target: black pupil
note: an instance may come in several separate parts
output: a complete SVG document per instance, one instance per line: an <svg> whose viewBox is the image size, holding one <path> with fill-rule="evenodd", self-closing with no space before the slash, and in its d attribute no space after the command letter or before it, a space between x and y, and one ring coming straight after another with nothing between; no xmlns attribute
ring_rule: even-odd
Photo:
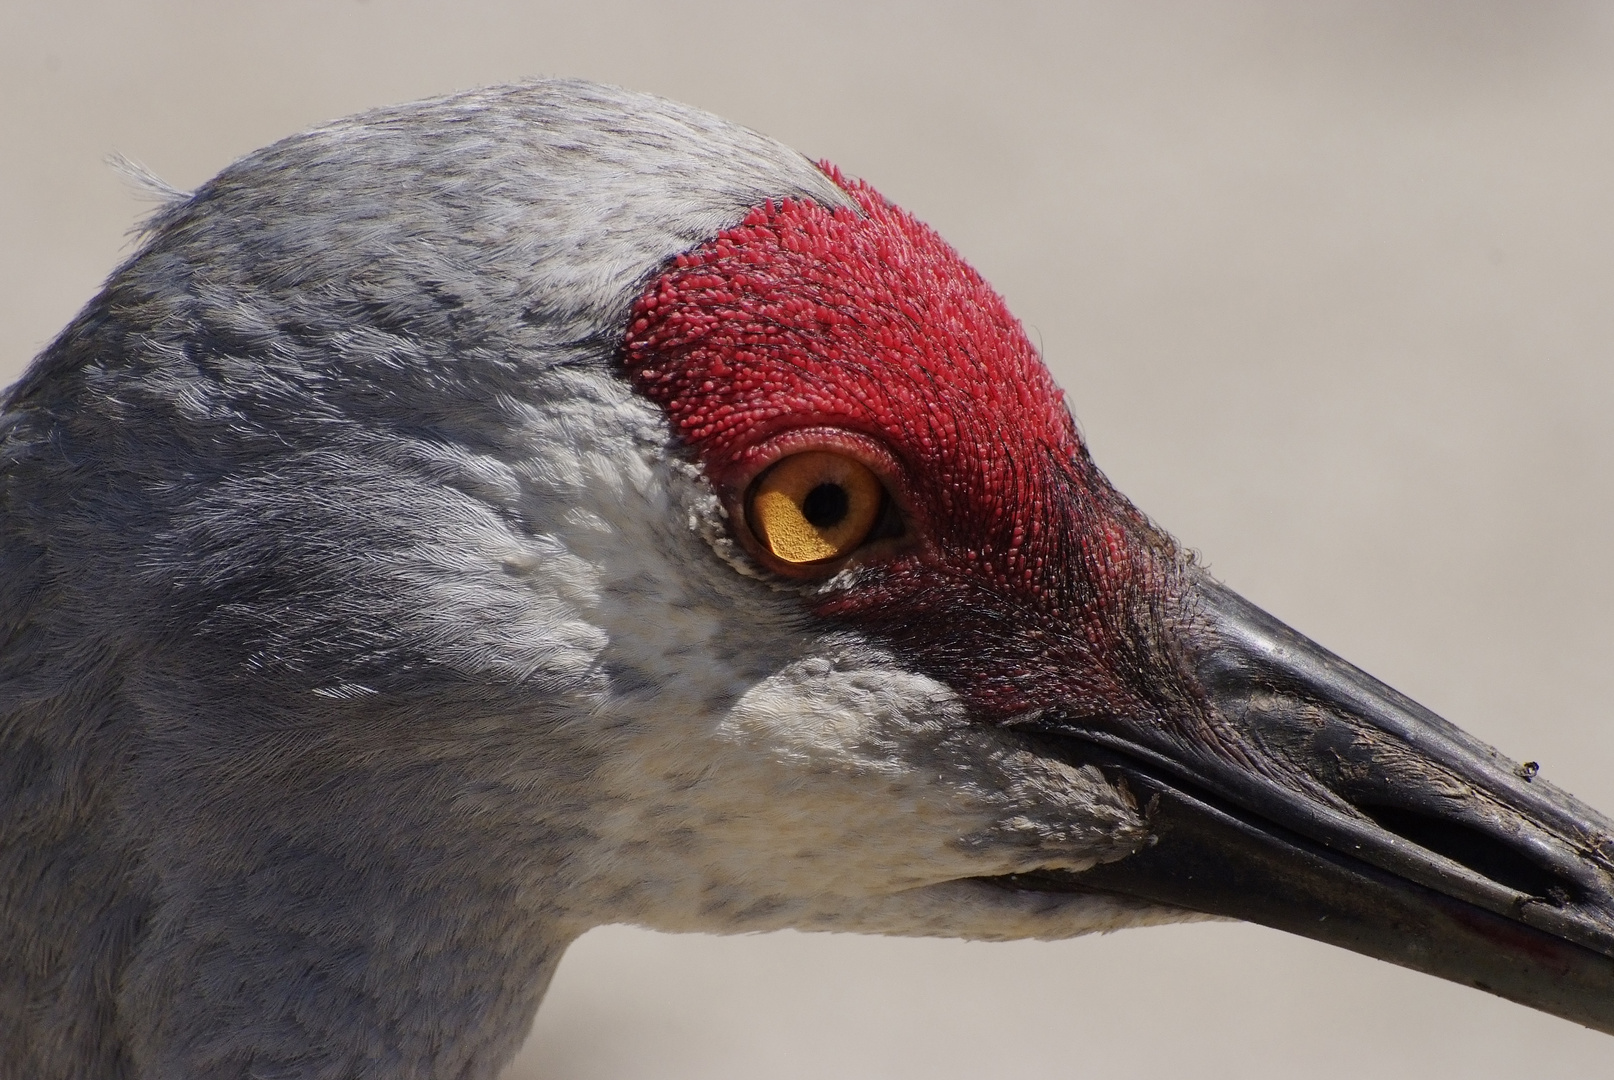
<svg viewBox="0 0 1614 1080"><path fill-rule="evenodd" d="M813 487L807 494L801 504L802 514L811 525L820 528L834 527L846 517L849 510L849 496L845 488L836 483L826 482Z"/></svg>

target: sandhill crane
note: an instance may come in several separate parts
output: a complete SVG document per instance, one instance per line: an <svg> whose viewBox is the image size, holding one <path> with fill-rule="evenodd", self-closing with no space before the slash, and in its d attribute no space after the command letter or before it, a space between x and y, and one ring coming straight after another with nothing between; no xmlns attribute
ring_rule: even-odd
<svg viewBox="0 0 1614 1080"><path fill-rule="evenodd" d="M1050 937L1217 914L1262 922L1473 985L1614 1033L1614 837L1605 818L1239 599L1113 489L1089 459L1059 392L1002 300L935 234L873 191L768 139L672 102L581 82L538 82L387 109L310 131L251 155L156 214L142 246L8 393L0 411L0 1012L0 1077L490 1077L516 1050L566 943L601 922L713 931L801 928L981 938Z"/></svg>

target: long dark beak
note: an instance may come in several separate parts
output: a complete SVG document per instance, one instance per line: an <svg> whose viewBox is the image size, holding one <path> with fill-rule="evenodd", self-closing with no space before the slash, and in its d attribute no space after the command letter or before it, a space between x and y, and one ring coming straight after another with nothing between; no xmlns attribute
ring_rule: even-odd
<svg viewBox="0 0 1614 1080"><path fill-rule="evenodd" d="M1115 893L1271 926L1463 983L1614 1035L1614 827L1605 817L1410 700L1312 642L1201 573L1194 573L1181 661L1197 682L1202 711L1194 721L1045 721L1040 728L1068 756L1097 766L1134 793L1159 840L1147 850L1079 874L1045 873L1014 879L1014 887Z"/></svg>

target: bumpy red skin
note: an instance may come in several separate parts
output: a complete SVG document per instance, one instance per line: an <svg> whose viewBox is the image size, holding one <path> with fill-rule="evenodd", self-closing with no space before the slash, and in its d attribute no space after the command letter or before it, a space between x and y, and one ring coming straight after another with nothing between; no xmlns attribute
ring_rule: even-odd
<svg viewBox="0 0 1614 1080"><path fill-rule="evenodd" d="M913 542L869 562L846 582L808 594L812 611L829 621L862 629L956 689L983 720L1006 720L1052 706L1067 716L1160 716L1159 687L1175 684L1159 633L1182 566L1176 546L1120 496L1091 463L1058 388L1002 299L937 234L863 185L826 168L864 213L790 201L758 207L739 225L676 260L633 306L623 357L634 386L666 409L678 438L693 449L719 490L734 491L752 475L785 433L811 428L850 432L886 448L894 460Z"/></svg>

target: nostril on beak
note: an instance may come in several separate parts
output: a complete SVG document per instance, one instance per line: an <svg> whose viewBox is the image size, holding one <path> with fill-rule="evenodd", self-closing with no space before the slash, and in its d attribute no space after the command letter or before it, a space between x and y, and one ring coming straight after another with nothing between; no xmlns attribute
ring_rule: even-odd
<svg viewBox="0 0 1614 1080"><path fill-rule="evenodd" d="M1577 885L1540 864L1507 840L1467 824L1403 807L1355 803L1356 808L1381 828L1426 850L1451 860L1509 889L1560 907L1581 899L1584 893Z"/></svg>

